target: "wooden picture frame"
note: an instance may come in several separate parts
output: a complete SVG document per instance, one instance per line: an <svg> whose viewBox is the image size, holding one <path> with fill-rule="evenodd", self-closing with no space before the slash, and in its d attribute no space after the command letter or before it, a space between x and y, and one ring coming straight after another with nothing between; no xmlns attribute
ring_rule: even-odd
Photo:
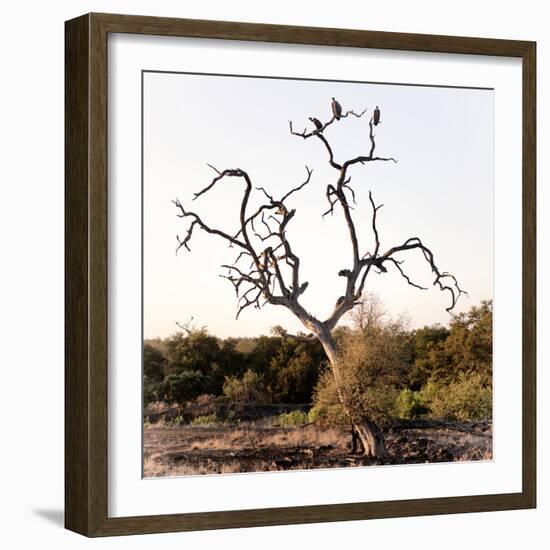
<svg viewBox="0 0 550 550"><path fill-rule="evenodd" d="M532 508L536 506L536 196L536 46L535 42L350 30L102 14L88 14L66 22L65 33L66 120L65 205L66 266L65 293L66 315L65 400L65 524L67 529L89 536L102 536L292 524ZM373 502L129 517L108 517L107 306L108 302L107 127L107 37L109 33L120 33L316 45L341 46L394 50L515 57L522 61L523 120L522 183L523 242L522 381L523 436L522 447L522 491L517 493Z"/></svg>

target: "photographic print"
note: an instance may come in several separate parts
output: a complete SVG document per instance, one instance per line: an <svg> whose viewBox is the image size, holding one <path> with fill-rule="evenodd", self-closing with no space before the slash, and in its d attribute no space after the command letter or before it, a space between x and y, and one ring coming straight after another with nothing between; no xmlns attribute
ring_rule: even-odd
<svg viewBox="0 0 550 550"><path fill-rule="evenodd" d="M493 90L408 84L142 71L142 103L143 477L223 474L492 460L493 242Z"/></svg>

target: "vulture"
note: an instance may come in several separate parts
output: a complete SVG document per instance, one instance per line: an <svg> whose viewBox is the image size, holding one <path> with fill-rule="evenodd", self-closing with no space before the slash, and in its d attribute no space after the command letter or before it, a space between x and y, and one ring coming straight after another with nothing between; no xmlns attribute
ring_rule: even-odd
<svg viewBox="0 0 550 550"><path fill-rule="evenodd" d="M322 124L317 118L313 117L309 117L309 120L315 125L316 129L320 131L321 130L323 126Z"/></svg>
<svg viewBox="0 0 550 550"><path fill-rule="evenodd" d="M379 124L380 120L380 110L378 106L376 106L376 107L373 114L373 122L376 127Z"/></svg>
<svg viewBox="0 0 550 550"><path fill-rule="evenodd" d="M339 102L335 100L334 96L332 99L332 111L334 116L338 121L341 117L342 113L342 108Z"/></svg>

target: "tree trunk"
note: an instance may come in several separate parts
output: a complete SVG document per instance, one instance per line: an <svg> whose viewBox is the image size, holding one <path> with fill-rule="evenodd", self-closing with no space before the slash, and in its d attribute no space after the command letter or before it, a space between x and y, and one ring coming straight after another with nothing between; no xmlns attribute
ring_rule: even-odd
<svg viewBox="0 0 550 550"><path fill-rule="evenodd" d="M353 429L361 443L364 456L376 458L383 458L387 457L387 452L385 446L385 440L382 433L375 423L367 419L362 419L361 421L353 422Z"/></svg>
<svg viewBox="0 0 550 550"><path fill-rule="evenodd" d="M357 452L357 439L361 442L361 451L364 456L375 458L383 458L387 457L387 452L385 446L385 440L381 431L375 422L359 415L347 401L341 383L340 368L339 364L340 360L335 341L329 330L321 324L318 326L314 326L314 331L322 345L327 355L328 360L335 379L337 393L346 414L351 422L352 430L352 452Z"/></svg>

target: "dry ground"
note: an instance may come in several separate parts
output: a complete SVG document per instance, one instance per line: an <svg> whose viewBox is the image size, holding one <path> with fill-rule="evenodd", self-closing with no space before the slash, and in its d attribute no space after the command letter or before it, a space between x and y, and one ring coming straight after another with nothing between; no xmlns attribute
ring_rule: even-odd
<svg viewBox="0 0 550 550"><path fill-rule="evenodd" d="M232 473L376 465L382 462L349 454L350 437L348 432L334 428L322 429L312 425L290 428L273 427L263 422L251 422L234 425L201 426L175 425L159 422L155 424L144 424L144 477L177 476L199 474ZM446 428L418 429L398 429L385 434L389 456L382 464L410 464L414 463L487 460L492 458L492 439L490 423L476 426L469 424L467 433Z"/></svg>

